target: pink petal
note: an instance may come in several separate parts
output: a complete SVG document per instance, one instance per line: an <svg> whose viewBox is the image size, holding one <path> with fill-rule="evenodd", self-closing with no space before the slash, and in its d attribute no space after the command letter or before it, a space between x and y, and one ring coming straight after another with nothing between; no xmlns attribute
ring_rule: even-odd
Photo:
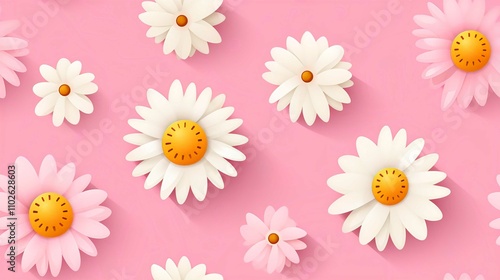
<svg viewBox="0 0 500 280"><path fill-rule="evenodd" d="M5 98L6 94L6 91L4 79L1 76L0 79L0 98Z"/></svg>
<svg viewBox="0 0 500 280"><path fill-rule="evenodd" d="M4 64L6 66L14 71L19 72L26 72L26 66L16 58L12 55L6 52L4 52L0 51L0 62Z"/></svg>
<svg viewBox="0 0 500 280"><path fill-rule="evenodd" d="M20 81L18 76L17 75L12 69L1 63L0 64L0 76L4 78L3 79L9 83L14 86L18 86L20 85Z"/></svg>
<svg viewBox="0 0 500 280"><path fill-rule="evenodd" d="M258 257L268 245L266 240L263 240L255 244L245 253L244 260L245 263L251 262Z"/></svg>
<svg viewBox="0 0 500 280"><path fill-rule="evenodd" d="M80 267L81 261L80 253L78 249L77 241L75 239L73 235L74 231L70 230L64 234L60 237L60 241L62 250L62 255L65 261L68 265L73 271L78 271Z"/></svg>
<svg viewBox="0 0 500 280"><path fill-rule="evenodd" d="M8 194L3 192L0 192L0 212L9 214L8 213ZM28 212L28 208L21 203L20 201L16 200L15 199L16 213L19 214L25 214ZM16 186L16 190L17 192L17 188ZM19 195L16 196L19 197Z"/></svg>
<svg viewBox="0 0 500 280"><path fill-rule="evenodd" d="M457 101L458 103L461 108L467 108L472 100L473 99L474 91L474 85L476 82L475 76L470 74L472 74L473 73L469 73L465 78L462 88L459 93L457 97Z"/></svg>
<svg viewBox="0 0 500 280"><path fill-rule="evenodd" d="M22 261L21 266L23 271L26 272L30 270L40 259L45 254L47 245L47 239L35 234L31 240L30 240L25 249L22 257Z"/></svg>
<svg viewBox="0 0 500 280"><path fill-rule="evenodd" d="M278 246L281 250L284 255L293 263L299 263L299 257L297 253L293 247L286 242L278 242Z"/></svg>
<svg viewBox="0 0 500 280"><path fill-rule="evenodd" d="M15 30L20 26L20 22L17 20L6 20L8 21L4 21L0 22L0 37L3 37L9 34Z"/></svg>
<svg viewBox="0 0 500 280"><path fill-rule="evenodd" d="M500 75L499 73L495 71L491 71L488 77L488 81L490 86L496 95L500 97Z"/></svg>
<svg viewBox="0 0 500 280"><path fill-rule="evenodd" d="M264 215L264 222L268 228L269 227L270 227L272 217L273 217L276 211L275 210L272 206L267 206Z"/></svg>
<svg viewBox="0 0 500 280"><path fill-rule="evenodd" d="M91 219L83 217L80 215L75 215L72 225L72 228L82 234L88 237L100 239L108 237L110 233L109 229L101 223Z"/></svg>
<svg viewBox="0 0 500 280"><path fill-rule="evenodd" d="M456 71L460 71L455 67L450 67L450 68L441 74L440 74L436 76L431 79L431 82L434 86L439 87L443 85Z"/></svg>
<svg viewBox="0 0 500 280"><path fill-rule="evenodd" d="M97 254L97 250L93 242L86 236L81 234L76 231L73 230L71 231L78 247L81 251L90 256L96 256Z"/></svg>
<svg viewBox="0 0 500 280"><path fill-rule="evenodd" d="M16 251L16 256L21 254L22 253L23 253L26 248L26 247L36 233L33 231L25 237L16 241L16 247L17 253Z"/></svg>
<svg viewBox="0 0 500 280"><path fill-rule="evenodd" d="M36 269L40 276L45 276L47 272L48 268L48 260L45 254L42 255L42 256L36 264Z"/></svg>
<svg viewBox="0 0 500 280"><path fill-rule="evenodd" d="M438 37L445 37L448 33L448 27L440 21L435 18L431 16L425 15L417 15L413 17L416 24L425 29L432 31Z"/></svg>
<svg viewBox="0 0 500 280"><path fill-rule="evenodd" d="M3 192L7 193L8 191L8 180L9 180L7 176L0 174L0 188Z"/></svg>
<svg viewBox="0 0 500 280"><path fill-rule="evenodd" d="M87 174L79 177L75 180L74 180L69 188L66 193L63 194L68 200L77 194L79 194L85 190L89 184L91 180L91 175Z"/></svg>
<svg viewBox="0 0 500 280"><path fill-rule="evenodd" d="M437 76L442 74L447 71L452 67L453 67L453 62L451 60L437 63L433 63L426 68L423 72L422 74L422 78L426 79L433 78Z"/></svg>
<svg viewBox="0 0 500 280"><path fill-rule="evenodd" d="M489 88L488 83L485 78L481 75L477 75L477 82L475 85L474 94L474 98L476 101L480 106L484 106L486 103L488 95L488 90Z"/></svg>
<svg viewBox="0 0 500 280"><path fill-rule="evenodd" d="M438 8L434 3L430 2L428 2L427 5L430 12L432 16L441 21L441 22L445 22L446 21L446 17L441 9Z"/></svg>
<svg viewBox="0 0 500 280"><path fill-rule="evenodd" d="M271 220L270 229L272 230L276 230L280 231L283 228L287 221L288 217L288 208L284 206L280 208L279 208L274 215Z"/></svg>
<svg viewBox="0 0 500 280"><path fill-rule="evenodd" d="M48 238L47 241L47 246L46 255L49 265L52 276L57 277L61 269L62 263L62 255L61 246L59 238Z"/></svg>
<svg viewBox="0 0 500 280"><path fill-rule="evenodd" d="M25 40L19 38L11 37L0 37L0 50L2 51L9 50L13 50L25 48L28 46L28 42Z"/></svg>
<svg viewBox="0 0 500 280"><path fill-rule="evenodd" d="M461 89L466 76L466 72L462 71L456 71L446 82L443 91L441 106L442 110L447 110L452 105Z"/></svg>
<svg viewBox="0 0 500 280"><path fill-rule="evenodd" d="M263 237L266 236L266 235L269 230L269 228L257 217L253 214L251 213L247 213L246 218L247 224L251 227L257 232L261 234Z"/></svg>
<svg viewBox="0 0 500 280"><path fill-rule="evenodd" d="M29 50L26 48L21 48L23 49L14 50L10 50L5 52L15 57L20 57L25 56L29 54Z"/></svg>
<svg viewBox="0 0 500 280"><path fill-rule="evenodd" d="M34 199L40 194L40 186L37 174L30 162L26 158L22 157L18 157L15 162L19 176L17 178L17 186L16 190L17 192L17 196L20 201L24 206L29 207Z"/></svg>
<svg viewBox="0 0 500 280"><path fill-rule="evenodd" d="M464 15L462 19L464 22L464 26L467 26L468 29L477 30L477 29L481 23L482 20L485 13L485 1L481 0L479 1L474 1L470 7L463 5L462 10L463 15Z"/></svg>
<svg viewBox="0 0 500 280"><path fill-rule="evenodd" d="M465 30L465 21L463 20L463 16L459 6L456 0L444 0L443 2L444 8L444 12L446 16L448 24L450 25L450 29L453 33L457 33L457 34L462 31Z"/></svg>
<svg viewBox="0 0 500 280"><path fill-rule="evenodd" d="M437 35L432 32L432 31L425 29L415 29L417 30L413 30L412 33L414 36L423 38L434 37Z"/></svg>
<svg viewBox="0 0 500 280"><path fill-rule="evenodd" d="M498 18L500 15L500 6L495 6L488 11L482 19L482 21L479 26L478 30L485 31L491 30L491 26L492 26L497 22Z"/></svg>
<svg viewBox="0 0 500 280"><path fill-rule="evenodd" d="M270 273L274 272L274 271L278 270L278 265L280 257L280 254L282 254L279 249L278 246L272 246L271 252L269 258L267 266L267 272Z"/></svg>
<svg viewBox="0 0 500 280"><path fill-rule="evenodd" d="M280 252L277 265L276 272L281 273L283 270L287 261L290 262L285 255L281 252Z"/></svg>
<svg viewBox="0 0 500 280"><path fill-rule="evenodd" d="M439 49L435 50L434 50L423 53L417 56L417 61L424 63L436 63L448 61L450 60L450 50L446 50Z"/></svg>
<svg viewBox="0 0 500 280"><path fill-rule="evenodd" d="M252 261L252 265L253 265L255 269L260 270L260 269L264 269L266 266L267 265L271 250L271 246L266 246L262 252Z"/></svg>
<svg viewBox="0 0 500 280"><path fill-rule="evenodd" d="M293 240L297 239L302 238L307 235L307 232L302 229L295 227L288 227L290 228L286 228L280 231L279 235L281 240Z"/></svg>
<svg viewBox="0 0 500 280"><path fill-rule="evenodd" d="M307 246L303 241L297 240L291 240L286 242L296 250L302 250L308 247Z"/></svg>
<svg viewBox="0 0 500 280"><path fill-rule="evenodd" d="M84 217L92 219L100 222L108 218L111 214L112 213L110 209L106 207L102 206L99 206L95 208L78 214L81 215Z"/></svg>
<svg viewBox="0 0 500 280"><path fill-rule="evenodd" d="M451 40L440 38L425 38L417 40L416 45L418 47L422 49L429 50L434 50L438 49L445 50L449 51L451 44Z"/></svg>
<svg viewBox="0 0 500 280"><path fill-rule="evenodd" d="M54 192L61 194L66 193L67 189L68 190L72 183L74 179L76 170L76 167L74 163L69 163L67 164L61 168L57 174L57 182L53 182L54 190Z"/></svg>
<svg viewBox="0 0 500 280"><path fill-rule="evenodd" d="M247 244L254 244L262 240L263 238L262 234L261 234L248 225L244 225L240 227L240 232Z"/></svg>
<svg viewBox="0 0 500 280"><path fill-rule="evenodd" d="M492 206L499 210L500 210L500 192L496 192L488 195L488 200Z"/></svg>
<svg viewBox="0 0 500 280"><path fill-rule="evenodd" d="M56 162L53 156L51 155L47 155L43 160L40 166L39 173L39 177L41 182L54 180L55 177L57 173L57 167Z"/></svg>
<svg viewBox="0 0 500 280"><path fill-rule="evenodd" d="M78 213L93 209L97 207L107 198L107 194L105 191L97 189L93 189L91 190L85 191L75 195L68 199L75 213Z"/></svg>

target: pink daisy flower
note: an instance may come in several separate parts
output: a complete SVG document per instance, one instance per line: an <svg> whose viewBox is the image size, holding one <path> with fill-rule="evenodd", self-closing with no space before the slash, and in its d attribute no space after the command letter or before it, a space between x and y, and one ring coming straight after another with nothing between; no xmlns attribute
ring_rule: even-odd
<svg viewBox="0 0 500 280"><path fill-rule="evenodd" d="M16 72L26 72L26 66L16 58L27 55L29 52L27 48L28 44L26 40L7 36L20 26L19 21L13 20L9 21L0 21L0 98L5 98L6 94L5 81L16 87L21 84Z"/></svg>
<svg viewBox="0 0 500 280"><path fill-rule="evenodd" d="M75 166L72 162L64 166L58 171L53 157L49 155L44 158L38 173L27 159L23 157L18 157L15 163L16 169L15 206L16 228L15 243L17 256L22 253L21 267L24 272L29 271L35 264L39 274L44 277L49 267L52 275L57 276L61 270L62 258L73 271L79 270L81 261L79 249L90 256L97 256L97 251L93 243L89 238L107 238L111 232L101 222L110 216L111 212L109 208L99 205L108 197L105 191L96 189L84 191L90 183L91 176L87 174L74 179L75 175ZM12 189L8 189L11 178L0 174L0 212L10 214L7 203L9 194ZM5 230L0 236L0 245L7 245L10 231L6 226L11 216L2 216L0 220L0 230ZM6 255L11 249L7 248Z"/></svg>
<svg viewBox="0 0 500 280"><path fill-rule="evenodd" d="M456 101L460 107L467 108L474 98L479 105L484 106L487 100L489 87L500 97L500 23L498 19L500 12L499 6L485 13L485 0L443 0L443 11L434 4L429 2L428 7L431 15L415 15L414 20L422 29L414 30L413 35L422 38L417 41L416 46L426 51L417 57L417 61L430 64L422 73L423 79L430 79L433 85L440 87L444 85L441 104L441 109L446 110Z"/></svg>
<svg viewBox="0 0 500 280"><path fill-rule="evenodd" d="M495 192L488 195L488 200L492 206L499 210L500 210L500 192ZM500 218L498 218L490 222L489 226L494 229L500 229ZM497 175L496 180L497 180L497 184L500 185L500 175ZM500 246L500 237L498 237L496 241L496 244Z"/></svg>
<svg viewBox="0 0 500 280"><path fill-rule="evenodd" d="M251 262L256 269L261 269L266 268L267 273L281 272L285 265L290 267L291 263L299 263L300 260L297 251L307 248L306 244L298 239L303 238L307 234L304 230L297 227L295 222L288 217L288 207L281 207L276 212L273 207L269 206L265 209L264 221L260 220L258 217L251 213L247 213L246 218L247 225L241 226L240 231L245 240L245 245L252 245L246 253L243 261L247 263Z"/></svg>

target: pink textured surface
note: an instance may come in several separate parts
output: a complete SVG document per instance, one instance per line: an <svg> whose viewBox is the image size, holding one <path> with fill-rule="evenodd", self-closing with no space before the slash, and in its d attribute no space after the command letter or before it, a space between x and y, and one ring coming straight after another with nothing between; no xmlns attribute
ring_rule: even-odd
<svg viewBox="0 0 500 280"><path fill-rule="evenodd" d="M64 264L59 279L150 279L150 264L164 264L168 257L177 262L182 255L187 255L194 264L205 263L209 272L221 273L225 279L442 279L447 271L457 277L464 271L473 276L483 274L488 279L500 279L500 247L494 243L500 232L489 228L488 223L500 215L487 201L487 194L499 190L495 179L500 170L498 144L500 140L498 126L500 99L492 95L484 108L474 104L465 111L455 107L443 113L440 109L441 91L432 87L419 76L425 66L414 59L421 51L415 47L413 15L427 13L426 1L396 0L370 1L226 0L221 10L228 19L218 27L223 39L221 45L210 45L210 55L197 54L186 62L163 54L160 46L144 36L147 28L137 17L142 11L140 1L1 0L1 19L20 19L23 25L15 34L29 41L30 55L21 59L28 66L28 72L20 75L21 87L7 86L7 98L0 101L0 142L1 174L7 173L7 165L23 154L37 167L45 155L51 153L61 165L69 160L77 163L77 175L91 173L93 186L107 191L110 197L104 204L113 210L112 216L104 222L111 230L110 238L95 241L99 253L97 257L82 256L82 268L76 274ZM248 156L245 162L236 164L240 176L229 180L226 176L226 188L220 192L210 185L208 200L200 204L190 195L185 205L179 206L174 199L160 200L158 187L148 191L143 189L144 177L134 178L130 175L136 163L125 161L125 155L134 147L121 140L124 135L133 132L126 121L137 116L133 106L146 104L145 88L152 87L165 94L176 77L185 85L194 81L199 88L210 86L215 92L227 94L226 105L236 107L234 116L245 120L239 132L250 138L250 142L240 148ZM436 202L445 215L442 221L428 223L429 237L423 243L410 236L404 249L399 251L390 243L385 252L378 252L373 244L359 245L357 233L343 234L340 229L345 216L330 216L326 209L340 195L327 188L326 178L341 171L337 163L338 156L355 153L355 140L360 134L376 140L380 128L387 123L394 131L406 127L410 139L424 137L426 141L425 153L436 152L441 155L436 168L449 174L444 183L452 192L450 196ZM261 78L272 47L284 46L287 35L299 38L308 29L315 36L326 36L331 44L342 44L347 50L347 60L353 63L354 86L348 90L353 102L342 112L333 112L331 123L320 122L309 128L301 118L299 123L291 124L286 114L280 114L267 100L274 87ZM304 239L310 247L299 253L303 263L279 274L269 275L242 262L246 248L238 231L248 211L262 216L266 205L289 206L290 215L309 235ZM31 87L42 79L38 70L39 65L46 63L54 66L60 57L83 61L83 71L95 73L99 91L91 97L96 112L84 116L77 127L67 124L55 129L49 117L35 117L34 108L39 99L32 92ZM0 279L39 279L37 271L10 273L3 261L0 267ZM487 0L487 8L498 3Z"/></svg>

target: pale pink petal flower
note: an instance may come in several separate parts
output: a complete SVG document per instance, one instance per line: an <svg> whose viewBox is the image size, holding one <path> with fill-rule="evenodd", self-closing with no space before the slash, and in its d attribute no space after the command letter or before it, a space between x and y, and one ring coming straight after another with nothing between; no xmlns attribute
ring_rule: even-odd
<svg viewBox="0 0 500 280"><path fill-rule="evenodd" d="M429 2L428 7L430 15L416 15L413 20L421 29L414 30L413 34L420 38L415 45L425 51L418 56L417 61L431 64L422 72L422 78L429 79L434 86L443 87L441 107L444 111L456 103L463 108L468 107L473 99L481 106L485 105L487 101L489 88L500 97L500 83L497 78L500 77L500 6L486 11L485 6L485 0L466 1L450 0L443 0L443 10Z"/></svg>
<svg viewBox="0 0 500 280"><path fill-rule="evenodd" d="M100 205L107 197L106 191L98 190L85 190L90 182L90 175L84 175L75 179L75 165L71 163L64 166L58 171L55 159L51 155L47 155L42 162L38 174L35 169L25 157L18 157L15 163L17 175L16 196L18 200L16 204L16 246L17 254L22 254L21 263L22 271L27 272L35 266L39 275L44 276L49 270L53 277L58 276L63 266L63 260L73 272L79 270L81 263L80 251L92 256L97 256L97 250L89 237L99 239L108 237L110 233L108 228L100 223L111 215L111 209ZM2 227L0 237L0 245L8 244L9 229ZM6 205L0 203L0 212L8 215L0 218L0 222L11 215ZM0 201L7 201L7 189L2 187L0 194ZM8 183L8 178L4 175L0 175L0 183ZM58 224L53 222L53 216L57 214ZM8 245L5 254L6 259L10 249ZM51 208L51 213L47 214L46 208ZM50 215L50 220L46 218Z"/></svg>
<svg viewBox="0 0 500 280"><path fill-rule="evenodd" d="M268 206L265 211L264 218L264 222L251 213L247 213L246 218L247 225L241 226L240 231L245 241L245 245L250 246L244 257L244 262L248 263L251 262L256 269L266 269L267 273L281 272L285 266L289 266L293 263L299 263L300 259L297 251L302 250L306 248L306 244L298 239L305 237L307 234L304 230L297 227L295 222L288 217L288 207L282 207L276 210L272 207Z"/></svg>

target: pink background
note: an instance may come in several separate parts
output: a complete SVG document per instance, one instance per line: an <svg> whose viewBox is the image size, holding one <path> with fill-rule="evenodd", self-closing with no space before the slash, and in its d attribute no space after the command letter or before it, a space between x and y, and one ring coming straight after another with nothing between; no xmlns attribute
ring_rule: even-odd
<svg viewBox="0 0 500 280"><path fill-rule="evenodd" d="M28 66L28 72L20 75L22 85L18 88L8 86L6 99L0 101L0 173L6 174L8 165L22 154L38 168L45 154L53 154L61 165L69 161L77 163L77 174L93 174L92 186L108 191L109 197L104 204L112 209L113 215L104 222L111 230L110 238L95 241L99 253L97 257L82 256L82 268L76 274L64 264L59 279L151 279L150 268L153 263L164 265L167 257L177 261L185 254L194 264L205 263L209 272L219 272L227 279L409 279L441 279L448 271L456 277L465 271L474 277L481 273L489 280L500 279L500 247L494 243L500 232L489 228L488 223L500 215L487 201L487 194L500 190L495 181L496 174L500 173L499 157L500 129L500 99L492 94L485 108L474 104L465 111L456 107L444 112L440 110L441 90L432 88L420 75L425 66L414 59L421 51L415 47L416 38L410 32L417 27L412 19L415 14L427 13L426 1L396 0L373 1L281 0L226 0L221 10L228 19L217 28L224 39L220 45L210 45L210 55L197 55L186 61L177 60L175 55L164 56L161 46L144 36L148 27L139 21L138 16L142 11L140 0L59 0L1 0L1 19L20 19L23 25L15 34L29 41L30 55L21 59ZM127 119L138 117L133 106L147 104L145 93L148 86L167 94L170 83L178 77L185 86L194 81L199 89L209 86L217 93L227 94L226 105L237 108L233 116L245 120L239 131L251 140L240 149L248 156L245 162L235 164L240 176L226 180L226 188L220 192L210 185L208 199L201 204L190 195L185 205L179 206L174 199L160 200L158 187L148 191L143 188L145 177L133 178L131 173L136 163L125 161L125 155L134 147L122 141L123 136L134 131L127 123ZM436 201L444 214L442 222L428 222L429 236L424 243L408 236L406 247L400 252L391 243L384 252L378 252L373 242L366 246L359 245L357 233L343 234L340 228L346 216L330 216L326 209L339 195L327 187L326 179L341 171L337 163L338 156L355 153L355 139L362 134L375 140L382 125L390 125L393 131L406 127L409 141L423 136L426 140L425 153L436 152L441 156L436 168L449 174L443 184L453 191L449 197ZM317 122L309 128L302 119L293 125L286 114L277 113L275 105L267 104L274 87L261 78L272 47L284 47L287 35L298 38L308 29L315 37L326 36L331 44L342 44L346 49L346 60L352 61L355 86L349 89L353 102L342 112L333 112L330 123ZM290 214L309 235L305 238L309 248L299 253L302 262L293 269L271 276L242 262L246 249L238 228L245 223L245 213L251 212L261 217L267 205L289 207ZM84 115L76 127L65 122L59 129L52 125L51 116L37 117L33 110L40 99L32 93L32 85L43 80L37 68L44 63L54 66L61 57L83 61L83 71L95 73L99 91L91 97L96 111L91 115ZM3 261L0 266L0 279L39 279L37 271L10 273ZM486 5L490 7L498 1L489 0Z"/></svg>

